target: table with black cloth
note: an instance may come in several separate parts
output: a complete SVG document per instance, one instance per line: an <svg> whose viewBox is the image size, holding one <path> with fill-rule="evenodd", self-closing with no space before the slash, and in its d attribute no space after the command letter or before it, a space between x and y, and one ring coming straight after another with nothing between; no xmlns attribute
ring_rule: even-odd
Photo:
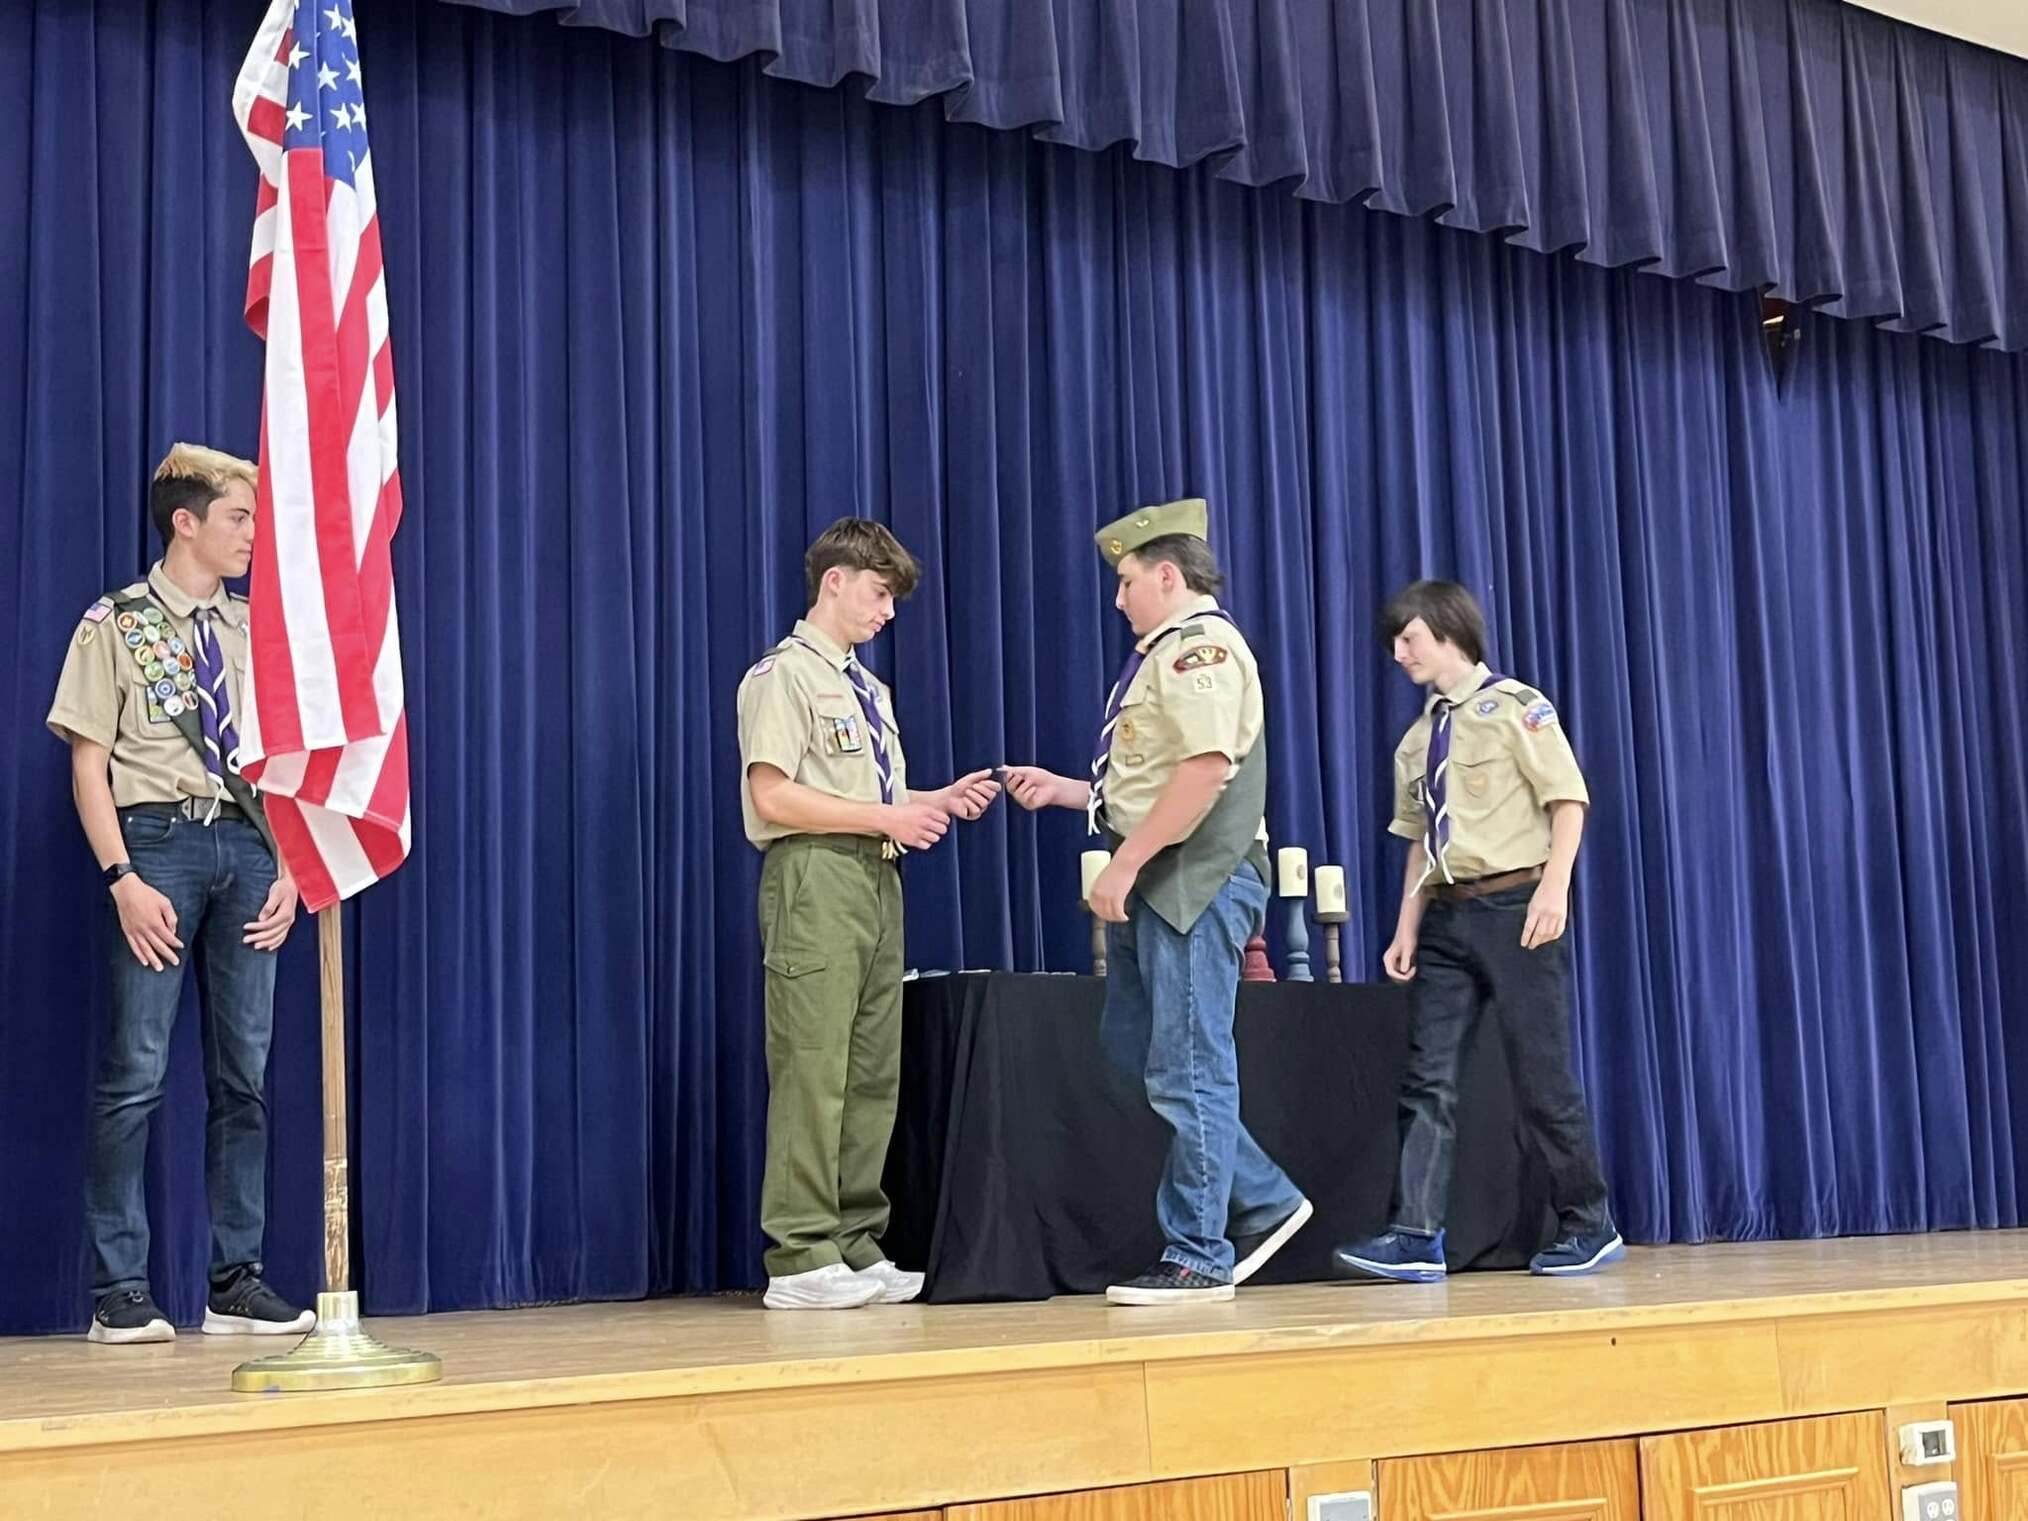
<svg viewBox="0 0 2028 1521"><path fill-rule="evenodd" d="M1122 1083L1106 1067L1097 1037L1104 981L1071 975L968 973L917 979L906 986L900 1108L884 1181L894 1212L885 1247L899 1265L928 1272L924 1298L934 1302L1022 1300L1095 1292L1150 1265L1163 1249L1153 1201L1168 1136L1137 1084ZM1242 983L1236 1008L1243 1116L1252 1134L1314 1202L1317 1216L1254 1282L1302 1282L1329 1278L1332 1246L1386 1228L1397 1152L1397 1091L1407 1055L1409 997L1390 985ZM1519 1268L1553 1231L1545 1170L1522 1142L1497 1029L1484 1018L1468 1049L1459 1096L1457 1165L1447 1226L1447 1257L1452 1268Z"/></svg>

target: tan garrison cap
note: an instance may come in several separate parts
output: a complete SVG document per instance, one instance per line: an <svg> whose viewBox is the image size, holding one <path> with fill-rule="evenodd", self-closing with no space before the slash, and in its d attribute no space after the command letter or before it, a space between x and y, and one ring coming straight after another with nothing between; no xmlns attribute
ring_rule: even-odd
<svg viewBox="0 0 2028 1521"><path fill-rule="evenodd" d="M1100 529L1095 536L1097 545L1108 564L1116 567L1122 556L1158 538L1179 534L1208 540L1208 505L1204 498L1188 498L1157 505L1142 507Z"/></svg>

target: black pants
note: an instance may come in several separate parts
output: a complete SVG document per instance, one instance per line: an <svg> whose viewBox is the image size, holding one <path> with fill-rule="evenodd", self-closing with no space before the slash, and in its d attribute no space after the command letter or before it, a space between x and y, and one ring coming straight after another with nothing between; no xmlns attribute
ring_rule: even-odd
<svg viewBox="0 0 2028 1521"><path fill-rule="evenodd" d="M1525 1136L1544 1159L1563 1233L1589 1233L1607 1227L1610 1217L1591 1124L1574 1069L1567 981L1568 951L1564 938L1529 951L1520 942L1535 884L1526 883L1474 899L1431 903L1421 929L1409 1058L1399 1104L1400 1160L1392 1222L1397 1230L1432 1236L1443 1227L1454 1162L1456 1108L1461 1059L1475 1023L1489 1005L1499 1025Z"/></svg>

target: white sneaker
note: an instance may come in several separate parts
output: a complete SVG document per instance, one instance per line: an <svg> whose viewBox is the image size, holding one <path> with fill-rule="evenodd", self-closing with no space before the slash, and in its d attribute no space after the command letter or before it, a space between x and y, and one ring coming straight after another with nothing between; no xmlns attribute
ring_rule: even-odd
<svg viewBox="0 0 2028 1521"><path fill-rule="evenodd" d="M833 1263L821 1268L787 1276L771 1277L763 1301L766 1308L778 1310L844 1310L864 1306L881 1297L884 1287L878 1280L861 1276L842 1263Z"/></svg>
<svg viewBox="0 0 2028 1521"><path fill-rule="evenodd" d="M881 1290L876 1302L886 1304L901 1304L915 1299L923 1288L925 1277L924 1273L901 1270L891 1261L884 1259L866 1269L858 1270L855 1275L862 1280L879 1283Z"/></svg>

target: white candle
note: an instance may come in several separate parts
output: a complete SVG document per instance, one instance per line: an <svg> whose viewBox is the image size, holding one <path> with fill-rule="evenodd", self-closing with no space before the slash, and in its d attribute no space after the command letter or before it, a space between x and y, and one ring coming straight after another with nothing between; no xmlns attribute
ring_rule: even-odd
<svg viewBox="0 0 2028 1521"><path fill-rule="evenodd" d="M1306 898L1309 894L1309 869L1306 849L1299 847L1283 847L1277 853L1277 865L1278 891L1280 896Z"/></svg>
<svg viewBox="0 0 2028 1521"><path fill-rule="evenodd" d="M1317 912L1322 913L1336 912L1341 913L1347 912L1346 881L1343 867L1334 865L1319 865L1313 874Z"/></svg>
<svg viewBox="0 0 2028 1521"><path fill-rule="evenodd" d="M1081 870L1081 900L1088 902L1093 887L1097 879L1111 861L1110 853L1103 850L1090 850L1082 853L1080 858Z"/></svg>

